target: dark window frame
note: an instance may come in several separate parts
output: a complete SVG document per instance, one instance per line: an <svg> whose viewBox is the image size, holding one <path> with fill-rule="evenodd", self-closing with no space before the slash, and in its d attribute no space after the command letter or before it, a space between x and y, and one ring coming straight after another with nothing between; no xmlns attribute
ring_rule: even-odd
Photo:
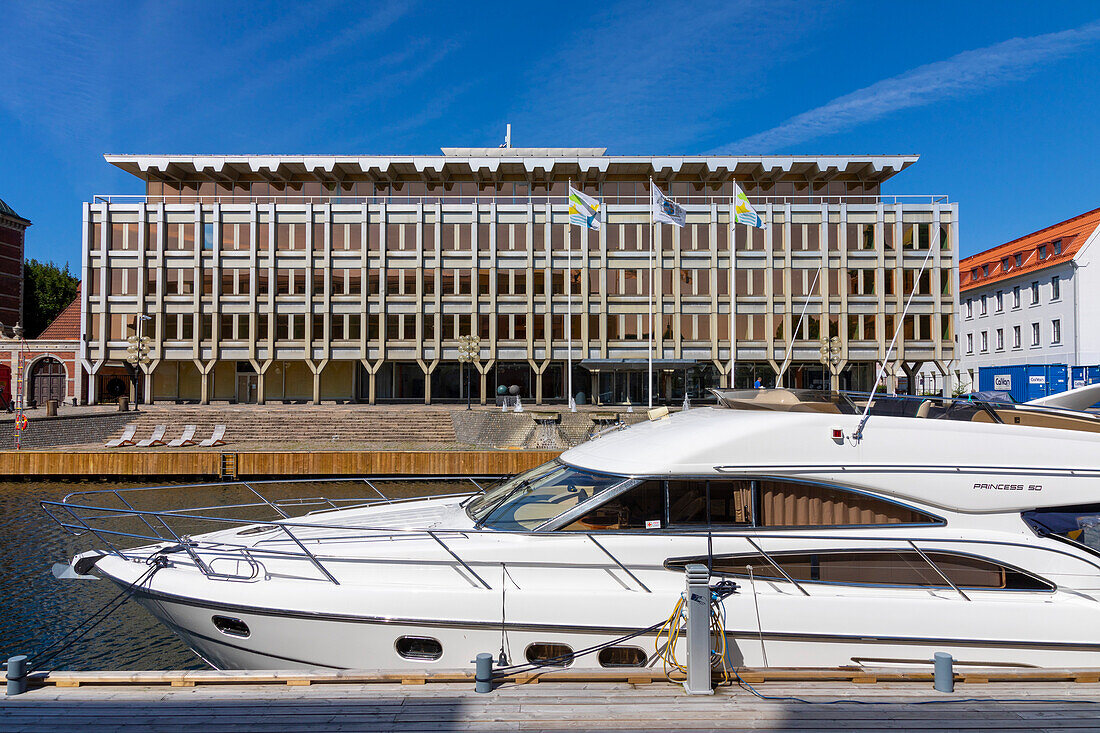
<svg viewBox="0 0 1100 733"><path fill-rule="evenodd" d="M757 551L738 553L722 553L709 558L705 556L696 556L668 558L664 563L665 570L681 571L684 565L696 563L711 566L710 575L724 577L747 578L749 574L723 571L710 564L721 560L760 559L760 565L780 570L779 576L783 576L786 570L775 567L771 560L785 557L878 553L895 555L911 554L919 557L920 553L908 548L883 549L879 548L854 548L847 547L818 550L788 550L764 553ZM1032 579L1046 586L1045 588L1001 588L966 585L956 583L955 587L964 591L977 591L1041 593L1055 593L1058 589L1057 584L1043 577L1014 565L979 554L942 549L926 550L922 551L934 561L937 556L952 556L976 559L999 567L1005 571L1011 571ZM799 578L794 582L798 585L815 584L813 585L871 588L928 590L953 590L950 584L936 585L847 582ZM754 574L756 580L789 583L786 577L762 576Z"/></svg>
<svg viewBox="0 0 1100 733"><path fill-rule="evenodd" d="M556 532L656 533L728 532L750 530L755 534L759 533L864 528L902 528L944 526L948 523L943 517L922 508L871 492L833 483L770 475L736 476L684 475L669 478L659 477L635 476L632 484L610 490L602 502L589 508L583 513L568 520L563 526L552 528L543 527L538 529ZM822 488L868 498L928 517L929 521L914 522L810 525L762 525L763 509L760 485L762 481L787 482ZM600 530L570 529L566 528L596 510L630 492L639 488L649 481L661 481L664 505L661 529L636 528L632 529ZM750 488L750 500L751 520L742 524L715 524L710 521L710 481L748 481ZM707 524L671 524L668 481L700 481L707 481ZM555 517L551 522L557 523L559 518Z"/></svg>

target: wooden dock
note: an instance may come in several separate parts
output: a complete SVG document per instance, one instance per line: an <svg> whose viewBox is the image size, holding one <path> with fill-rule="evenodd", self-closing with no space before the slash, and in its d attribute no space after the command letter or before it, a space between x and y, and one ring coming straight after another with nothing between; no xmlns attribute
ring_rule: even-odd
<svg viewBox="0 0 1100 733"><path fill-rule="evenodd" d="M889 674L877 674L876 684L853 684L851 672L830 671L817 679L803 669L801 678L763 673L766 680L755 685L761 694L780 699L764 700L737 686L720 687L713 696L688 696L679 685L643 675L631 683L621 671L615 675L552 673L502 684L489 694L476 694L471 680L447 681L442 677L375 673L221 673L212 671L167 673L62 673L50 684L0 702L0 730L32 733L67 730L110 731L398 731L735 730L830 731L902 729L941 730L1100 730L1100 687L1095 683L1029 680L960 682L952 694L934 692L929 680L883 681Z"/></svg>
<svg viewBox="0 0 1100 733"><path fill-rule="evenodd" d="M97 477L194 477L216 479L223 476L223 456L231 456L237 478L255 478L269 476L393 476L397 475L480 476L508 475L526 470L556 457L561 451L498 450L350 451L254 451L246 452L212 451L127 450L123 451L6 451L0 452L0 474L10 476L68 478Z"/></svg>

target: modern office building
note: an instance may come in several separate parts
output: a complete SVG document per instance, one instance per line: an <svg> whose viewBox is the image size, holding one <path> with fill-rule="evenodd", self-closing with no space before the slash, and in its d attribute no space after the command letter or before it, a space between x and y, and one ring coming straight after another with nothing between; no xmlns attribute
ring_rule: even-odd
<svg viewBox="0 0 1100 733"><path fill-rule="evenodd" d="M83 354L91 402L106 399L105 382L125 374L128 337L151 336L143 399L213 401L439 401L465 399L458 338L477 336L481 358L471 367L473 399L492 402L501 388L537 403L567 400L570 381L579 402L646 404L651 304L656 403L704 395L706 387L781 380L790 386L829 387L831 376L820 360L821 340L836 336L841 344L835 382L844 387L868 388L898 324L902 333L890 360L908 372L932 362L944 373L953 358L958 207L941 195L882 195L882 183L917 161L917 156L613 156L600 149L446 148L435 156L239 156L107 155L107 161L143 180L143 195L99 195L83 206ZM598 231L568 225L568 183L601 200ZM650 225L650 178L687 210L687 226ZM730 217L735 180L768 223L766 230L733 224ZM917 291L905 323L900 320L907 295Z"/></svg>
<svg viewBox="0 0 1100 733"><path fill-rule="evenodd" d="M964 259L960 263L960 309L958 318L960 382L976 385L979 367L1033 364L1100 365L1100 270L1088 267L1093 259L1100 261L1100 207Z"/></svg>

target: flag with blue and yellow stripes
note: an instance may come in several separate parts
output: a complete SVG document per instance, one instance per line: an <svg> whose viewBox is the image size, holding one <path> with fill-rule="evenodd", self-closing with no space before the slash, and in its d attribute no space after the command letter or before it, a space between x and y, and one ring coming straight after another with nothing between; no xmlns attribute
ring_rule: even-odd
<svg viewBox="0 0 1100 733"><path fill-rule="evenodd" d="M575 224L589 229L598 230L600 226L599 213L600 201L576 189L570 185L568 191L568 196L570 224Z"/></svg>

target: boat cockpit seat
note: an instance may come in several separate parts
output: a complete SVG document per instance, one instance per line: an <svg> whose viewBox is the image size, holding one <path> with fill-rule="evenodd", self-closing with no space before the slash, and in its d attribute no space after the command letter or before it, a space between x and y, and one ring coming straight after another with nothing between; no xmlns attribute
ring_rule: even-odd
<svg viewBox="0 0 1100 733"><path fill-rule="evenodd" d="M795 405L790 408L790 412L808 412L830 414L841 414L841 411L837 404L830 402L803 402Z"/></svg>
<svg viewBox="0 0 1100 733"><path fill-rule="evenodd" d="M801 401L799 397L789 390L780 388L766 390L761 390L749 401L755 406L759 406L766 407L770 406L781 407L788 407L799 404Z"/></svg>

